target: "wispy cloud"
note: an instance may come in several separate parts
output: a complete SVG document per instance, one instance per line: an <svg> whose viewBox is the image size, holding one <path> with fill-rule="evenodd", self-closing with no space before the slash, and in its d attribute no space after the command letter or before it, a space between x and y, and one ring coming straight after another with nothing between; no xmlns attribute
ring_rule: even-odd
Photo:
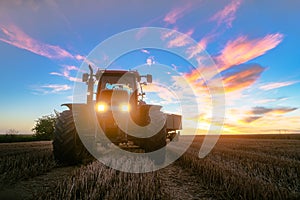
<svg viewBox="0 0 300 200"><path fill-rule="evenodd" d="M68 85L64 84L60 85L62 84L46 84L48 85L34 86L31 88L35 91L34 94L56 94L66 91L70 90L72 88Z"/></svg>
<svg viewBox="0 0 300 200"><path fill-rule="evenodd" d="M171 89L158 83L154 82L152 84L146 85L143 88L146 93L153 93L157 94L159 98L160 98L168 103L172 103L176 102L177 99L175 94L173 93Z"/></svg>
<svg viewBox="0 0 300 200"><path fill-rule="evenodd" d="M162 30L161 39L162 40L166 40L168 38L173 37L173 39L176 35L178 31L176 27L171 30L163 31Z"/></svg>
<svg viewBox="0 0 300 200"><path fill-rule="evenodd" d="M161 36L161 40L165 41L165 43L168 48L181 47L185 46L191 43L190 36L194 33L194 29L191 29L185 33L182 33L178 32L176 27L171 30L163 31L162 30Z"/></svg>
<svg viewBox="0 0 300 200"><path fill-rule="evenodd" d="M293 111L298 109L293 107L292 108L288 107L280 107L274 108L258 107L254 107L250 112L249 110L249 114L259 115L268 113L281 114L287 113Z"/></svg>
<svg viewBox="0 0 300 200"><path fill-rule="evenodd" d="M182 18L186 12L188 12L191 7L191 4L186 4L185 6L177 7L173 9L165 15L164 19L162 20L168 24L174 24L176 23L178 19Z"/></svg>
<svg viewBox="0 0 300 200"><path fill-rule="evenodd" d="M262 38L254 39L249 40L246 36L242 36L238 38L233 41L229 41L225 46L225 48L221 51L221 55L219 55L216 59L220 66L221 64L221 70L224 70L232 66L241 64L253 59L264 54L268 51L276 47L283 39L283 35L279 33L275 33L277 34L269 34Z"/></svg>
<svg viewBox="0 0 300 200"><path fill-rule="evenodd" d="M54 75L63 77L70 81L79 82L82 80L80 79L79 79L73 76L71 76L71 72L74 71L79 71L79 68L75 66L72 65L68 66L70 65L65 65L61 71L62 72L51 72L50 75Z"/></svg>
<svg viewBox="0 0 300 200"><path fill-rule="evenodd" d="M241 4L242 1L240 0L233 0L231 3L226 6L221 10L214 15L210 20L213 21L217 21L218 25L225 24L226 24L227 27L232 27L232 23L235 19L236 17L236 13Z"/></svg>
<svg viewBox="0 0 300 200"><path fill-rule="evenodd" d="M225 73L223 76L223 81L225 89L226 92L230 92L241 89L245 88L251 85L259 78L261 74L264 70L264 68L257 64L249 64L245 65L240 66L237 67L234 72Z"/></svg>
<svg viewBox="0 0 300 200"><path fill-rule="evenodd" d="M287 81L285 82L275 82L266 84L259 87L262 90L270 90L279 88L295 84L296 83L298 83L298 81Z"/></svg>
<svg viewBox="0 0 300 200"><path fill-rule="evenodd" d="M150 54L149 50L145 49L141 49L141 52L146 54Z"/></svg>
<svg viewBox="0 0 300 200"><path fill-rule="evenodd" d="M176 33L172 35L174 36L168 41L167 47L170 48L186 46L186 45L190 44L191 40L189 39L192 34L193 34L194 30L192 29L190 30L184 34L180 34Z"/></svg>
<svg viewBox="0 0 300 200"><path fill-rule="evenodd" d="M188 54L190 54L189 59L193 57L199 53L204 49L207 47L208 43L216 39L216 37L220 36L227 28L231 28L232 27L232 23L235 19L236 17L235 15L242 1L240 0L234 0L223 9L215 14L213 17L211 17L209 21L217 21L218 25L214 28L208 33L204 36L202 38L198 43L198 45L189 49L188 50ZM226 23L226 28L224 28L220 29L220 25L224 23L225 25Z"/></svg>
<svg viewBox="0 0 300 200"><path fill-rule="evenodd" d="M21 29L14 25L11 25L6 27L2 26L0 28L2 34L0 36L0 41L4 42L16 47L27 50L36 54L39 55L52 59L63 59L68 58L82 60L83 58L82 56L78 55L72 55L71 53L64 49L58 46L54 45L46 44L35 39L31 37L22 31Z"/></svg>
<svg viewBox="0 0 300 200"><path fill-rule="evenodd" d="M251 123L255 121L264 117L265 115L270 114L276 115L280 115L294 111L298 109L299 108L291 107L277 107L273 108L261 107L253 107L250 111L246 112L247 115L251 115L246 117L242 120L242 122L247 123Z"/></svg>
<svg viewBox="0 0 300 200"><path fill-rule="evenodd" d="M264 116L251 116L249 117L245 117L242 121L246 123L250 123L255 121L263 117Z"/></svg>
<svg viewBox="0 0 300 200"><path fill-rule="evenodd" d="M85 60L86 58L86 57L78 54L74 56L76 58L74 59L81 60Z"/></svg>
<svg viewBox="0 0 300 200"><path fill-rule="evenodd" d="M255 100L254 103L257 104L263 104L273 102L284 101L288 99L289 98L283 97L279 98L277 98L265 99Z"/></svg>
<svg viewBox="0 0 300 200"><path fill-rule="evenodd" d="M212 39L208 36L203 38L194 46L190 46L192 47L187 48L186 52L189 56L188 55L188 59L190 59L197 56L200 53L206 49L208 42Z"/></svg>

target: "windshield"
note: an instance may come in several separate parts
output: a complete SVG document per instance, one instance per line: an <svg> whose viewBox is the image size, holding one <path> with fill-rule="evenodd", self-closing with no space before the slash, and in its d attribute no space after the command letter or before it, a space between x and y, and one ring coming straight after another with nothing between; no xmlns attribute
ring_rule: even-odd
<svg viewBox="0 0 300 200"><path fill-rule="evenodd" d="M114 90L124 90L128 92L130 95L135 89L135 77L133 76L121 76L123 77L117 76L113 76L104 75L101 79L101 90L105 89Z"/></svg>
<svg viewBox="0 0 300 200"><path fill-rule="evenodd" d="M132 88L128 86L130 85L126 84L116 84L106 83L105 86L104 90L105 89L120 90L124 90L128 92L130 95L132 92Z"/></svg>

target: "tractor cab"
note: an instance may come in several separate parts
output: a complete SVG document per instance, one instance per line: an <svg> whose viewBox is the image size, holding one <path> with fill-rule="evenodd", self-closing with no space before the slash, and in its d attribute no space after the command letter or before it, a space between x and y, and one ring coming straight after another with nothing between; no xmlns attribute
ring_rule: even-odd
<svg viewBox="0 0 300 200"><path fill-rule="evenodd" d="M149 121L147 114L149 113L144 113L145 108L142 108L145 103L143 100L144 94L142 90L142 85L140 82L144 76L147 78L150 83L152 80L152 75L140 76L138 72L134 71L106 70L98 72L99 78L96 99L96 105L95 107L98 119L98 122L106 134L109 139L115 144L119 143L124 142L128 139L126 131L120 129L117 124L115 120L116 115L121 118L125 120L130 116L130 117L135 123L140 125L145 124L145 121Z"/></svg>
<svg viewBox="0 0 300 200"><path fill-rule="evenodd" d="M108 106L112 106L113 103L115 107L116 106L120 106L121 110L128 110L135 111L140 104L145 104L144 100L143 102L144 94L142 88L142 84L146 83L140 83L142 77L146 77L148 83L152 83L152 75L147 74L149 75L141 76L137 71L105 70L98 72L99 76L99 81L97 91L97 95L96 99L98 111L103 109L105 103L107 107ZM112 94L114 94L114 98L112 100Z"/></svg>

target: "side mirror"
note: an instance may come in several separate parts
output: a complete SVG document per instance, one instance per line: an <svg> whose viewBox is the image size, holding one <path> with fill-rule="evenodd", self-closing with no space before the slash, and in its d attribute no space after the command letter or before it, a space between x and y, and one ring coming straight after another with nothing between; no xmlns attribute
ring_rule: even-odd
<svg viewBox="0 0 300 200"><path fill-rule="evenodd" d="M147 77L145 78L147 78L147 82L150 83L152 83L152 75L148 74L147 73Z"/></svg>
<svg viewBox="0 0 300 200"><path fill-rule="evenodd" d="M82 80L83 82L87 82L89 77L89 74L88 73L84 73L82 76Z"/></svg>
<svg viewBox="0 0 300 200"><path fill-rule="evenodd" d="M137 76L137 82L140 82L141 80L141 76Z"/></svg>

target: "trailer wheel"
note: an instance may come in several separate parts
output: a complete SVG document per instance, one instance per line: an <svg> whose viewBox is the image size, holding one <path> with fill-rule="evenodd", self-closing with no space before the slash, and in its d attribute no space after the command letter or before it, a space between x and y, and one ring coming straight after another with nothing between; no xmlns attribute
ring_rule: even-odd
<svg viewBox="0 0 300 200"><path fill-rule="evenodd" d="M82 162L84 155L87 151L81 141L76 130L76 129L72 113L72 111L68 110L67 111L63 111L58 118L55 126L53 144L53 151L55 160L60 164L67 165L73 165Z"/></svg>
<svg viewBox="0 0 300 200"><path fill-rule="evenodd" d="M166 130L164 126L162 129L162 130L153 136L149 138L146 138L144 142L144 146L146 154L151 152L150 158L156 163L154 164L162 164L165 162L166 150L164 147L166 146Z"/></svg>

